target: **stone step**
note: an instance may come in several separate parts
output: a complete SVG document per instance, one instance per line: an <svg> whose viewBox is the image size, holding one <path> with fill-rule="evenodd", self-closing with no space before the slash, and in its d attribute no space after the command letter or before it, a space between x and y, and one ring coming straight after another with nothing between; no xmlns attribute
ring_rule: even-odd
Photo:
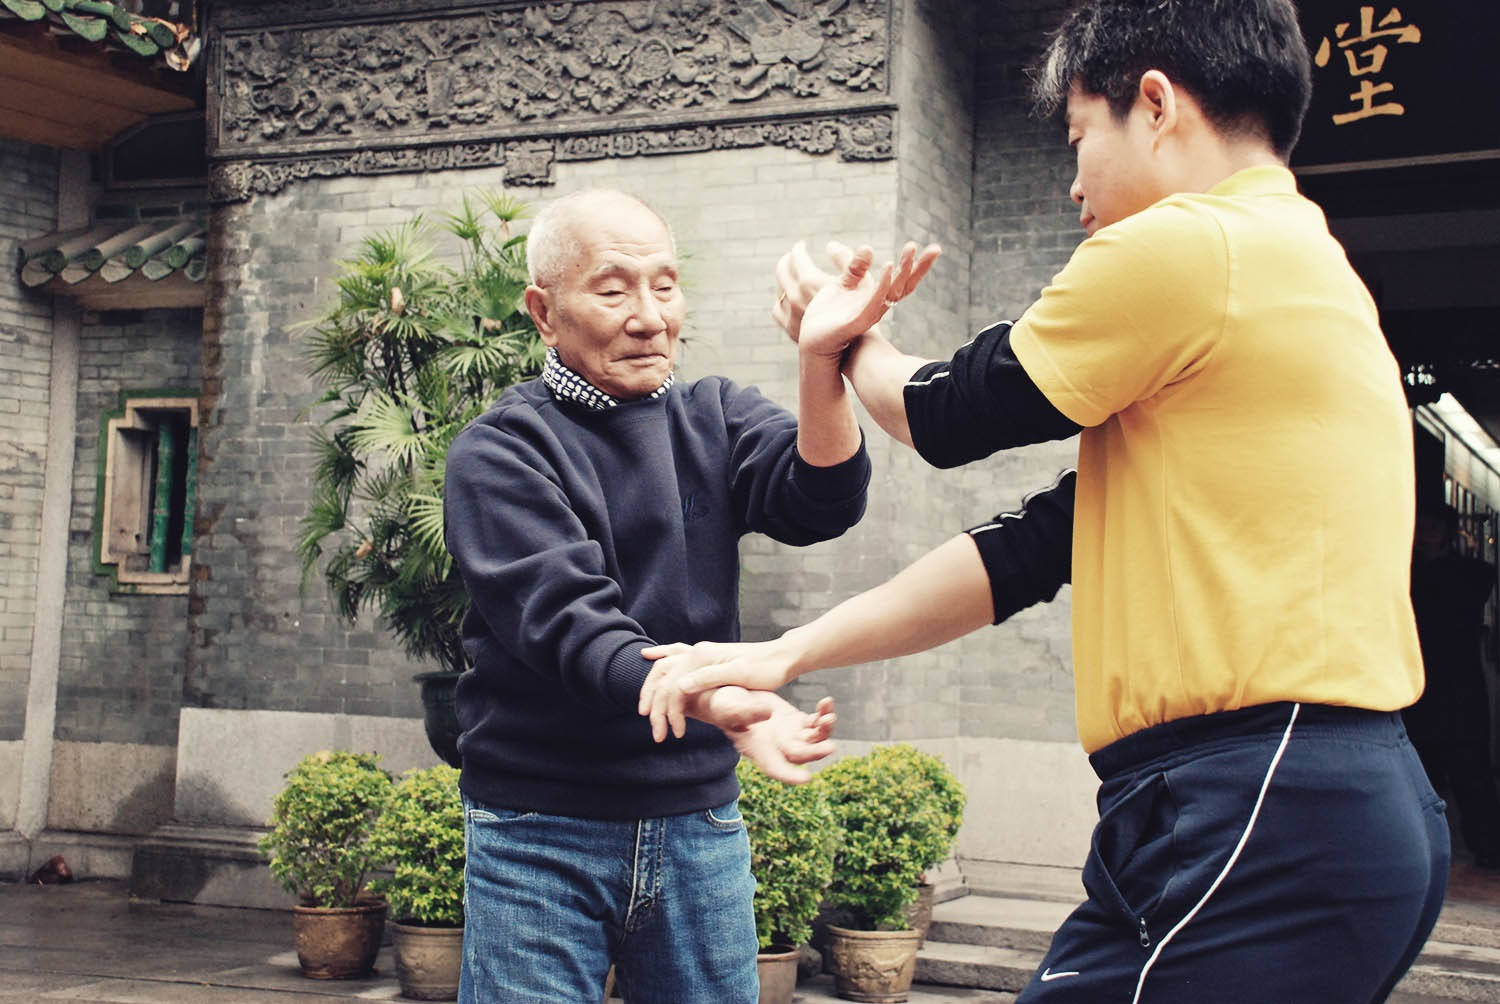
<svg viewBox="0 0 1500 1004"><path fill-rule="evenodd" d="M918 954L914 979L915 983L1015 992L1023 988L1031 978L1041 960L1041 952L979 944L962 944L932 941L930 936Z"/></svg>

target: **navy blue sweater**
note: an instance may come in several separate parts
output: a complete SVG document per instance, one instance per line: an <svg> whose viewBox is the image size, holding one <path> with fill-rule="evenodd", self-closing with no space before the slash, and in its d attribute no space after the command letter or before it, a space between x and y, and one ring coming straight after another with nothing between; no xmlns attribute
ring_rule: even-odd
<svg viewBox="0 0 1500 1004"><path fill-rule="evenodd" d="M470 595L463 636L471 667L457 685L463 789L481 802L506 808L594 818L648 818L719 806L736 796L735 752L720 730L692 720L686 738L656 744L634 706L650 665L639 653L656 642L738 641L738 538L754 531L797 546L836 537L862 516L871 467L865 449L834 468L813 468L796 455L796 418L758 393L720 377L675 384L665 395L595 412L555 399L539 379L508 389L491 411L464 430L450 448L445 485L445 537Z"/></svg>

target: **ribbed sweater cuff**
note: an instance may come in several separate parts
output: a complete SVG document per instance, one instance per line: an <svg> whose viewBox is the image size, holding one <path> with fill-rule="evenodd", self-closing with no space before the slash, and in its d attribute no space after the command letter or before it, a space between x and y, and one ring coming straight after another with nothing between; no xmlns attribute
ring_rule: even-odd
<svg viewBox="0 0 1500 1004"><path fill-rule="evenodd" d="M633 711L636 707L642 686L654 662L641 656L642 648L637 642L620 648L610 660L607 669L607 679L611 698L621 706Z"/></svg>

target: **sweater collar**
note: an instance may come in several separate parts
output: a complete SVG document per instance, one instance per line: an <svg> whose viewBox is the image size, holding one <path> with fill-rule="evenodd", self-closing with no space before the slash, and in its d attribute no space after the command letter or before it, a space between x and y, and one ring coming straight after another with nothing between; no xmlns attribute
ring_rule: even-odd
<svg viewBox="0 0 1500 1004"><path fill-rule="evenodd" d="M550 346L547 351L542 376L543 382L555 398L577 404L594 411L604 411L620 406L624 401L597 388L582 376L562 362L556 348ZM674 383L674 374L669 373L662 385L644 398L655 399L665 395Z"/></svg>

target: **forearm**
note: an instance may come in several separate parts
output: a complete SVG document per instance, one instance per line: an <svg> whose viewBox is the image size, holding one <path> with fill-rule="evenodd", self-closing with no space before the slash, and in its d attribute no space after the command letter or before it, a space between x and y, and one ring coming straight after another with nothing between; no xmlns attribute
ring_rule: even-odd
<svg viewBox="0 0 1500 1004"><path fill-rule="evenodd" d="M908 381L928 360L906 354L895 347L874 328L852 343L844 358L843 370L865 408L886 433L908 446L914 445L908 422L904 397L904 387Z"/></svg>
<svg viewBox="0 0 1500 1004"><path fill-rule="evenodd" d="M771 644L788 665L788 680L814 670L899 657L933 648L992 623L994 611L990 584L977 547L968 534L958 535L936 548L883 584L850 598L808 624L791 630Z"/></svg>
<svg viewBox="0 0 1500 1004"><path fill-rule="evenodd" d="M797 446L799 455L809 464L816 467L832 467L849 459L860 448L861 436L851 397L836 359L803 351L799 355L799 402Z"/></svg>

